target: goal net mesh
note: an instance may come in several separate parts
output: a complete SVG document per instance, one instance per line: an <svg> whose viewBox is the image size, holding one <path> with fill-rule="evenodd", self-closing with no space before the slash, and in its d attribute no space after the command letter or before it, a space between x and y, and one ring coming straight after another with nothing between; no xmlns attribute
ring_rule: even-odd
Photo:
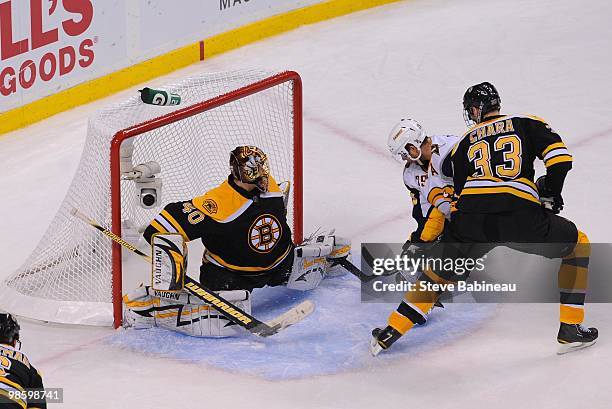
<svg viewBox="0 0 612 409"><path fill-rule="evenodd" d="M144 104L137 95L119 104L101 110L89 120L87 139L77 172L60 209L34 251L17 271L4 282L0 291L0 307L19 315L54 322L103 325L112 324L112 283L111 240L70 214L75 207L109 229L111 224L110 143L117 132L178 110L237 90L270 77L276 73L251 70L247 71L202 74L174 84L156 87L180 95L182 104L175 106L159 106ZM294 175L293 82L289 81L133 137L133 166L153 160L161 165L162 194L157 207L149 210L141 208L134 180L121 180L121 224L143 229L167 203L198 197L222 182L229 175L229 152L238 145L256 145L268 154L272 174L277 181L292 180ZM292 226L294 211L291 197L288 208L288 221Z"/></svg>

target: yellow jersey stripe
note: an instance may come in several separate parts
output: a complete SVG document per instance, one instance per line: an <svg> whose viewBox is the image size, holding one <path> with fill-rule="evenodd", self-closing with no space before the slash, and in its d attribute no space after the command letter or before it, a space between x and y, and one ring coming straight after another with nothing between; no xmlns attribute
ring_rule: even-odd
<svg viewBox="0 0 612 409"><path fill-rule="evenodd" d="M180 225L166 210L162 210L161 215L165 219L174 227L175 227L178 232L187 240L189 239L187 235Z"/></svg>
<svg viewBox="0 0 612 409"><path fill-rule="evenodd" d="M469 129L464 133L464 137L476 130L482 127L498 121L509 119L507 115L505 115L499 117L482 122L479 123ZM452 150L452 154L454 154L456 147Z"/></svg>
<svg viewBox="0 0 612 409"><path fill-rule="evenodd" d="M274 262L268 266L264 267L247 267L237 266L229 263L225 261L220 257L214 254L209 251L206 252L206 255L212 258L216 262L221 265L227 268L238 271L246 271L250 272L263 271L267 271L275 266L287 256L292 249L292 246L288 246L287 250L278 258Z"/></svg>
<svg viewBox="0 0 612 409"><path fill-rule="evenodd" d="M566 148L566 145L562 142L558 142L550 145L542 151L542 156L546 155L549 152L554 149L561 148Z"/></svg>
<svg viewBox="0 0 612 409"><path fill-rule="evenodd" d="M27 409L27 404L24 400L11 397L7 391L0 389L0 396L4 397L8 400L18 405L24 409Z"/></svg>
<svg viewBox="0 0 612 409"><path fill-rule="evenodd" d="M521 198L531 201L535 203L540 204L539 200L530 194L514 188L509 186L501 186L497 187L475 187L465 188L461 193L461 195L470 195L493 194L508 193Z"/></svg>
<svg viewBox="0 0 612 409"><path fill-rule="evenodd" d="M559 163L568 162L573 162L573 159L571 155L560 155L552 158L546 161L545 162L545 167L548 167Z"/></svg>
<svg viewBox="0 0 612 409"><path fill-rule="evenodd" d="M521 178L509 180L505 180L498 178L490 176L491 177L469 177L468 176L467 181L483 181L483 180L487 181L491 181L503 183L510 182L516 182L524 184L530 187L535 190L537 190L535 183L530 180L526 178Z"/></svg>
<svg viewBox="0 0 612 409"><path fill-rule="evenodd" d="M4 383L5 384L21 391L25 390L24 389L21 385L8 379L8 378L1 376L0 379L0 383Z"/></svg>
<svg viewBox="0 0 612 409"><path fill-rule="evenodd" d="M528 118L541 122L546 124L546 121L542 118L538 116L534 115L527 115Z"/></svg>
<svg viewBox="0 0 612 409"><path fill-rule="evenodd" d="M160 223L155 220L154 219L151 223L151 226L155 228L159 233L168 233L167 229L164 228Z"/></svg>

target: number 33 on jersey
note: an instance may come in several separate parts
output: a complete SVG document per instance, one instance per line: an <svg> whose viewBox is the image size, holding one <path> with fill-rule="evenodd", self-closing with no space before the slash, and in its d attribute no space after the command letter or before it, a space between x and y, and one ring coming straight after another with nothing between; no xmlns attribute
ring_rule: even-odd
<svg viewBox="0 0 612 409"><path fill-rule="evenodd" d="M535 173L533 163L536 157L543 160L548 172L554 167L571 168L572 158L560 137L540 118L533 116L513 116L499 115L470 129L452 152L452 158L454 171L455 191L459 196L457 208L467 212L503 212L521 205L540 204L538 191L533 181Z"/></svg>

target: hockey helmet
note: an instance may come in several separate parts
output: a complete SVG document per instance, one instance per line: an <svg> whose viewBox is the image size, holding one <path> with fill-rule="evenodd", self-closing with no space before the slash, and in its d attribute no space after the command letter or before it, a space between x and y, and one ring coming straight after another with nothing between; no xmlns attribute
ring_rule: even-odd
<svg viewBox="0 0 612 409"><path fill-rule="evenodd" d="M388 148L391 154L397 159L418 161L421 157L421 146L425 141L427 137L423 127L415 120L407 118L409 119L401 119L393 128L388 138ZM409 155L409 145L413 145L418 151L418 155L416 157Z"/></svg>
<svg viewBox="0 0 612 409"><path fill-rule="evenodd" d="M230 153L230 164L231 172L234 178L244 183L255 184L261 192L267 192L268 188L269 168L269 164L267 156L261 149L255 146L238 146Z"/></svg>
<svg viewBox="0 0 612 409"><path fill-rule="evenodd" d="M4 343L12 345L19 340L20 327L17 321L14 316L8 313L0 313L0 343Z"/></svg>
<svg viewBox="0 0 612 409"><path fill-rule="evenodd" d="M488 113L494 111L499 110L501 106L501 99L494 85L488 82L482 82L482 83L474 85L468 88L464 95L463 100L464 120L468 126L482 122L483 117ZM472 115L471 108L475 108L479 109L479 113L476 118Z"/></svg>

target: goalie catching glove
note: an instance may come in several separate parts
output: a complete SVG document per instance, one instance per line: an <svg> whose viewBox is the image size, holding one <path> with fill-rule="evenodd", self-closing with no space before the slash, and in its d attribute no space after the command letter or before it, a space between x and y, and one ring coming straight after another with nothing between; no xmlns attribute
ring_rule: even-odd
<svg viewBox="0 0 612 409"><path fill-rule="evenodd" d="M336 262L340 259L346 258L350 255L351 245L350 239L334 235L333 231L329 234L320 235L315 238L308 239L303 243L294 249L294 258L292 270L287 283L287 288L305 291L316 288L326 276L338 276L346 273L343 267Z"/></svg>

